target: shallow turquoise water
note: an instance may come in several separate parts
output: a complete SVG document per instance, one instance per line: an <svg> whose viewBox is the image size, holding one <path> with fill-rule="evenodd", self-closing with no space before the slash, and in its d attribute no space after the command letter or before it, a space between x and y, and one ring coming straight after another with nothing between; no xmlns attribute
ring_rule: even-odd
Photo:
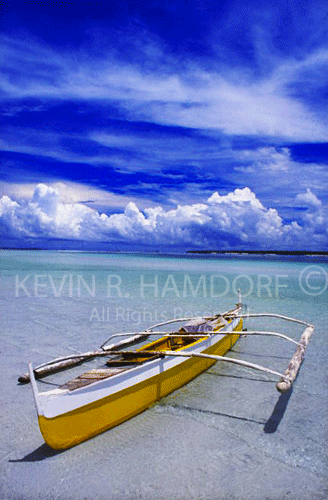
<svg viewBox="0 0 328 500"><path fill-rule="evenodd" d="M0 300L2 385L0 390L1 412L1 453L0 492L3 499L136 499L281 499L319 500L327 497L327 331L327 260L320 258L298 260L275 258L243 258L239 257L209 258L149 255L35 251L1 251L1 293ZM274 377L219 362L207 372L132 420L79 446L61 453L53 453L43 442L38 426L30 387L17 385L17 376L26 370L28 360L36 365L57 356L96 348L113 333L140 330L159 321L173 317L210 314L229 309L236 303L239 287L248 312L276 312L314 323L315 329L304 363L291 393L281 398L276 391ZM242 337L229 355L284 371L295 348L278 339ZM275 320L248 320L247 328L275 329L299 338L302 328ZM66 379L69 374L63 373L39 383L42 390Z"/></svg>

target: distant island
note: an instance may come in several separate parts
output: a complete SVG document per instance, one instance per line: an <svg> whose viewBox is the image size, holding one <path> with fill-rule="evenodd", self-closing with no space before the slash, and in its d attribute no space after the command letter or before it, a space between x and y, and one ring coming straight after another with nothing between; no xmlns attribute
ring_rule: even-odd
<svg viewBox="0 0 328 500"><path fill-rule="evenodd" d="M297 250L290 251L288 250L188 250L187 253L192 254L255 254L266 255L270 254L279 255L292 255L296 256L315 255L328 255L328 251L319 251Z"/></svg>

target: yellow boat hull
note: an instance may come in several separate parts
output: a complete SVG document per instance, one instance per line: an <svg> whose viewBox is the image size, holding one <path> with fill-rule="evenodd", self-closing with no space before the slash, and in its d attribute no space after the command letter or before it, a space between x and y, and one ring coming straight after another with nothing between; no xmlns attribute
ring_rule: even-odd
<svg viewBox="0 0 328 500"><path fill-rule="evenodd" d="M214 364L215 360L193 357L176 366L123 390L89 404L80 407L72 411L50 418L40 415L38 417L40 429L46 443L54 449L65 449L78 444L127 420L148 408L157 401L184 385ZM226 335L214 345L202 352L206 354L224 355L237 341L239 333ZM233 331L239 332L242 328L242 320Z"/></svg>

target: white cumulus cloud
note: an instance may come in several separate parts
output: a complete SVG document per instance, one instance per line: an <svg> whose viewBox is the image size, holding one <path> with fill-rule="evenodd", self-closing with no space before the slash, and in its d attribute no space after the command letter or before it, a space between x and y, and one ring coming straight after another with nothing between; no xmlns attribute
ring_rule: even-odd
<svg viewBox="0 0 328 500"><path fill-rule="evenodd" d="M296 201L303 205L314 210L318 209L322 204L321 202L313 192L309 189L304 193L297 194Z"/></svg>
<svg viewBox="0 0 328 500"><path fill-rule="evenodd" d="M0 200L0 223L6 233L22 240L26 238L71 239L95 242L126 242L132 244L139 244L176 247L231 248L235 245L260 248L322 248L327 244L328 238L324 207L319 199L310 190L297 196L295 201L306 205L303 215L302 227L298 222L285 223L276 209L265 207L250 188L237 189L225 195L215 192L203 203L182 205L168 211L161 207L153 207L141 211L134 202L129 202L123 213L105 214L78 202L62 203L58 189L44 184L38 184L31 198L17 202L4 195Z"/></svg>

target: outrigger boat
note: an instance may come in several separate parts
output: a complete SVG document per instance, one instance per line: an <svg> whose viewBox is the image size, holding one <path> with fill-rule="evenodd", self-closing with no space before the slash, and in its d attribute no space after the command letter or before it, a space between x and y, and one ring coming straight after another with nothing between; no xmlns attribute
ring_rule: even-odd
<svg viewBox="0 0 328 500"><path fill-rule="evenodd" d="M29 363L29 373L18 378L21 383L31 382L41 432L47 444L54 449L65 449L78 444L125 421L150 407L154 403L182 386L206 370L219 360L234 363L280 376L277 387L280 392L287 391L295 379L304 356L304 352L314 328L313 325L279 315L269 315L304 324L306 326L299 343L280 333L243 331L243 317L264 316L243 314L240 300L234 309L208 318L179 318L155 325L142 332L118 334L111 336L98 350L55 359L34 369ZM223 356L235 343L241 334L276 335L289 340L297 344L297 349L284 375L256 364ZM107 359L102 367L92 369L56 388L45 392L39 392L36 380L45 376L99 357ZM160 337L134 350L125 350L128 345L145 340L150 335ZM179 328L169 332L159 331L159 328L174 323L183 324ZM109 343L119 336L128 337L115 344Z"/></svg>

